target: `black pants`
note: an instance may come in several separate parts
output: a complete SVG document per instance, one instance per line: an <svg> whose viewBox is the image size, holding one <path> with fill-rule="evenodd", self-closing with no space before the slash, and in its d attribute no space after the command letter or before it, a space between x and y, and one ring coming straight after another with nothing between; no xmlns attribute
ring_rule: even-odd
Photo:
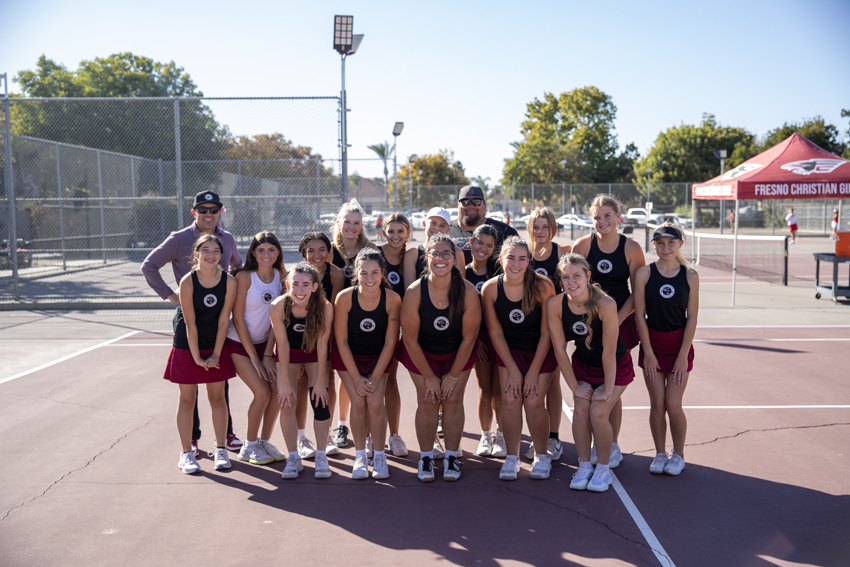
<svg viewBox="0 0 850 567"><path fill-rule="evenodd" d="M193 423L193 428L192 439L201 439L201 433L198 409L198 397L197 394L194 408ZM228 416L227 435L233 435L233 430L232 421L229 404L229 379L225 383L225 398L228 411Z"/></svg>

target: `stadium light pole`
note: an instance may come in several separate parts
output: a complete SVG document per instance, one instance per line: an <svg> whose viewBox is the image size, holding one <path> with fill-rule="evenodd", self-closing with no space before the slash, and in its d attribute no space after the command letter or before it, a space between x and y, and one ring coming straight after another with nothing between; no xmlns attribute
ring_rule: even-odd
<svg viewBox="0 0 850 567"><path fill-rule="evenodd" d="M353 16L341 15L335 15L333 48L341 54L341 86L340 109L341 161L341 190L343 202L349 202L348 181L347 152L348 145L347 140L347 94L345 84L345 65L346 57L355 53L363 39L364 34L353 34Z"/></svg>
<svg viewBox="0 0 850 567"><path fill-rule="evenodd" d="M397 158L396 147L397 137L402 133L404 126L404 122L396 122L393 129L394 144L392 150L393 155L394 177L394 206L395 210L398 210L398 198L397 175Z"/></svg>
<svg viewBox="0 0 850 567"><path fill-rule="evenodd" d="M418 169L417 176L417 211L421 210L420 192L421 186L421 178L423 171L422 169Z"/></svg>
<svg viewBox="0 0 850 567"><path fill-rule="evenodd" d="M720 171L721 177L725 172L725 160L727 156L727 150L723 149L714 152L715 157L717 157L720 161ZM720 234L724 234L724 220L725 206L724 200L720 199Z"/></svg>

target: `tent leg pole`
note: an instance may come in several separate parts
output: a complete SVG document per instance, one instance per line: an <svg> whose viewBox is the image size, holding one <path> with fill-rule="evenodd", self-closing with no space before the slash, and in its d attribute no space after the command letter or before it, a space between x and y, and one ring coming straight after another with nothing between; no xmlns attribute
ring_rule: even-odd
<svg viewBox="0 0 850 567"><path fill-rule="evenodd" d="M732 297L732 301L731 305L735 307L736 288L737 266L738 237L739 219L739 214L738 199L736 198L735 202L734 217L735 221L734 230L733 261Z"/></svg>

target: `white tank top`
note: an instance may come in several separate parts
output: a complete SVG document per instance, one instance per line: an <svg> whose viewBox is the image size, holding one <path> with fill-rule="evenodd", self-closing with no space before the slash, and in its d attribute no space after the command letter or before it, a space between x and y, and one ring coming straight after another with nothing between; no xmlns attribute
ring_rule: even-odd
<svg viewBox="0 0 850 567"><path fill-rule="evenodd" d="M250 273L251 285L246 294L245 314L244 318L253 344L265 342L268 338L271 325L269 313L271 303L280 295L281 287L279 270L275 269L273 281L268 284L262 282L254 271ZM231 317L227 334L227 338L235 341L241 342Z"/></svg>

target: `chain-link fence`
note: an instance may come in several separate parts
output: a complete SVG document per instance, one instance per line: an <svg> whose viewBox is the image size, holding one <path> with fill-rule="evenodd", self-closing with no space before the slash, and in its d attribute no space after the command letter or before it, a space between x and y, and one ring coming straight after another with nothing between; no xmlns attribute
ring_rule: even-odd
<svg viewBox="0 0 850 567"><path fill-rule="evenodd" d="M221 218L225 228L233 233L243 252L258 230L274 230L291 251L305 231L329 228L328 215L338 211L341 196L338 159L338 97L288 98L258 99L9 99L11 172L3 159L0 210L0 234L7 237L0 251L0 298L95 297L154 297L140 273L140 261L172 232L190 224L192 199L197 192L209 190L220 194L228 211ZM17 236L17 274L12 263L11 234L13 225ZM3 114L0 144L5 153L7 140ZM9 207L13 190L15 207Z"/></svg>

